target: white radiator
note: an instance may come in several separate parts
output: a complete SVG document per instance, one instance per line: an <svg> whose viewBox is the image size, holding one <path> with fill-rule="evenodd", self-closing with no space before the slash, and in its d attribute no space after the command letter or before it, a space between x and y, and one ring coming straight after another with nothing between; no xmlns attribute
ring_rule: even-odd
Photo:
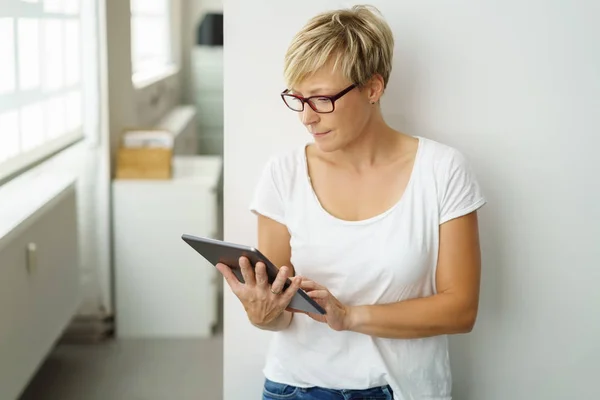
<svg viewBox="0 0 600 400"><path fill-rule="evenodd" d="M27 196L19 198L4 190L0 190L0 399L9 400L18 398L20 394L61 335L76 311L78 303L79 272L76 197L75 181L66 179L58 179L36 190L29 189ZM34 212L21 211L33 206L39 202Z"/></svg>

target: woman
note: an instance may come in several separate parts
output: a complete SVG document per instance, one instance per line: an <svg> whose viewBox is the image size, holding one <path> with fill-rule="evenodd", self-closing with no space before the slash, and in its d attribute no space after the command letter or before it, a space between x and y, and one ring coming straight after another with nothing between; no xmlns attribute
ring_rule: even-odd
<svg viewBox="0 0 600 400"><path fill-rule="evenodd" d="M375 10L358 5L350 9L324 13L313 18L295 37L285 57L285 77L289 87L281 95L288 108L298 113L300 119L314 139L314 143L270 159L259 182L250 210L257 214L259 249L281 269L275 283L269 286L264 265L259 263L254 271L246 258L240 260L245 283L238 282L227 265L218 266L244 307L252 324L262 329L276 331L265 365L264 399L451 399L451 380L447 335L470 332L475 322L478 306L480 267L477 210L486 202L464 157L457 150L425 138L409 136L392 129L383 119L379 103L389 80L392 65L393 39L391 29ZM296 313L285 308L298 287L303 289L327 311L325 316ZM292 276L292 285L283 292L283 281Z"/></svg>

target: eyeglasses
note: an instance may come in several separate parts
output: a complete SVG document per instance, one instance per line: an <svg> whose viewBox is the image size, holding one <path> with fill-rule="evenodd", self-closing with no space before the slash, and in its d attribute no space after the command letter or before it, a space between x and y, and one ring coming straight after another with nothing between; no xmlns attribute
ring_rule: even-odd
<svg viewBox="0 0 600 400"><path fill-rule="evenodd" d="M324 96L320 95L307 97L307 98L289 93L289 89L287 89L280 94L287 107L294 111L299 112L304 111L304 104L308 103L312 110L318 113L332 113L335 109L335 102L340 98L358 86L355 83L335 95L331 96Z"/></svg>

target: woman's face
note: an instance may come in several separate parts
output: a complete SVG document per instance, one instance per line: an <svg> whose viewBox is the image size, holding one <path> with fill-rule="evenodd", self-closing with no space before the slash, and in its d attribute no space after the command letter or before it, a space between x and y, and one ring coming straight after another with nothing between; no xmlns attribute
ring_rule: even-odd
<svg viewBox="0 0 600 400"><path fill-rule="evenodd" d="M358 138L366 129L374 113L376 107L371 102L379 100L377 95L370 84L362 88L354 88L335 101L334 106L334 111L330 113L318 113L305 103L303 111L298 113L301 121L313 136L316 144L321 151L329 152L341 149ZM339 71L334 71L331 65L326 65L318 71L304 80L290 91L292 94L304 97L317 96L334 96L352 85Z"/></svg>

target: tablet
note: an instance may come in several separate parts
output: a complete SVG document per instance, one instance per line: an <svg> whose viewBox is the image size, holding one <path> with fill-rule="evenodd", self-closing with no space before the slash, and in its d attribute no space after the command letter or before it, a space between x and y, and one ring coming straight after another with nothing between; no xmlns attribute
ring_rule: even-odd
<svg viewBox="0 0 600 400"><path fill-rule="evenodd" d="M271 262L258 250L254 248L246 246L213 239L183 234L182 239L215 267L219 262L229 266L239 281L244 283L244 281L239 264L239 258L243 256L247 257L253 267L259 262L263 262L266 267L269 283L273 284L278 272L278 268ZM297 310L324 315L326 312L317 302L310 298L306 292L301 289L299 289L292 299L288 307ZM289 278L284 285L284 290L288 288L291 283Z"/></svg>

